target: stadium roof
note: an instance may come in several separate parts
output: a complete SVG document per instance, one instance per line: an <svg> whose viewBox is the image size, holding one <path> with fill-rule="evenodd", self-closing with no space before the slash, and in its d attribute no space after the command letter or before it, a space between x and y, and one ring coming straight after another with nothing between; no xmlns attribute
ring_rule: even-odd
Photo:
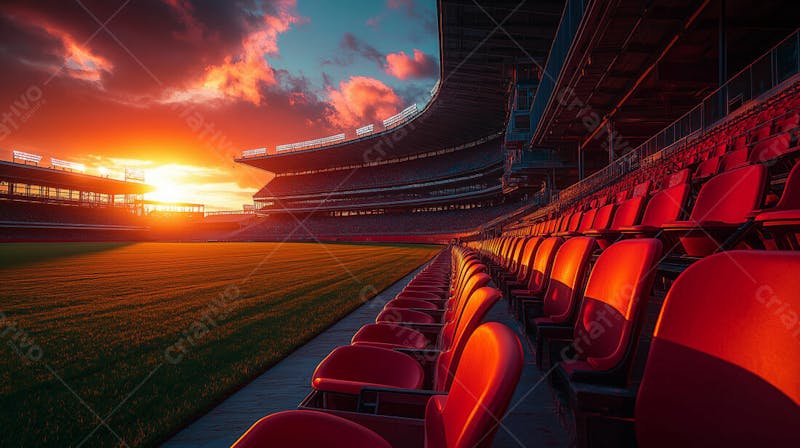
<svg viewBox="0 0 800 448"><path fill-rule="evenodd" d="M601 148L605 138L593 139L592 129L575 116L591 111L601 118L611 117L616 132L634 146L642 142L695 106L719 85L718 68L720 2L681 0L652 0L645 5L639 0L615 0L610 2L594 1L585 18L585 30L572 45L581 51L573 51L567 59L555 91L575 93L561 104L552 97L531 142L534 147L562 148L574 152L577 145L589 149ZM763 0L755 7L751 0L725 0L725 34L728 48L727 55L728 75L735 73L797 28L800 3L795 0Z"/></svg>
<svg viewBox="0 0 800 448"><path fill-rule="evenodd" d="M111 194L142 194L153 191L155 187L149 185L89 175L85 174L6 161L0 161L0 179L11 182L43 186L89 192Z"/></svg>
<svg viewBox="0 0 800 448"><path fill-rule="evenodd" d="M500 0L480 4L471 0L438 0L438 10L440 29L440 88L423 111L413 119L392 129L362 138L320 148L236 159L242 163L277 173L316 169L388 159L453 147L481 139L504 129L513 63L533 59L540 63L545 62L564 4L563 0Z"/></svg>

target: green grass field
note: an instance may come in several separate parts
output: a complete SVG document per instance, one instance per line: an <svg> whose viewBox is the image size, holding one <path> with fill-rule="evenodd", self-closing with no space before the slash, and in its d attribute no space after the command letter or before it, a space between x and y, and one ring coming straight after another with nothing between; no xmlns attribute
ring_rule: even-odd
<svg viewBox="0 0 800 448"><path fill-rule="evenodd" d="M150 243L130 244L0 244L0 446L152 446L185 425L372 296L432 257L440 249L433 246L287 243Z"/></svg>

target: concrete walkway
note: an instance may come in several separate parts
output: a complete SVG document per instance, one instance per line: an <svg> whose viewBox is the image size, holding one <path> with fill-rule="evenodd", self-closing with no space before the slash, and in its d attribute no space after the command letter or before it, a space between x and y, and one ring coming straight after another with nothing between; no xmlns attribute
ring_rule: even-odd
<svg viewBox="0 0 800 448"><path fill-rule="evenodd" d="M371 323L387 301L394 297L418 270L388 288L373 299L300 348L205 415L167 441L163 446L169 448L227 448L258 419L271 413L295 408L310 391L310 379L316 365L335 347L348 344L353 334L364 324ZM526 363L518 386L510 404L510 410L496 436L494 447L565 447L568 443L567 434L557 421L552 394L546 380L534 365L531 351L524 342ZM487 315L486 321L497 321L505 324L521 334L521 325L510 316L506 309L506 301L500 301Z"/></svg>

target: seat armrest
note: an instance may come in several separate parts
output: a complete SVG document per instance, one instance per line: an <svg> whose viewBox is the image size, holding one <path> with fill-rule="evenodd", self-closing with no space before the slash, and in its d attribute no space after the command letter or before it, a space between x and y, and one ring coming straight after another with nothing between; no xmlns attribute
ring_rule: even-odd
<svg viewBox="0 0 800 448"><path fill-rule="evenodd" d="M537 325L537 336L550 339L565 340L572 341L574 330L573 326L569 325L559 325L550 324L546 325Z"/></svg>
<svg viewBox="0 0 800 448"><path fill-rule="evenodd" d="M623 417L633 417L636 394L637 391L625 388L571 381L569 385L570 402L573 409L582 412L601 413L605 415Z"/></svg>
<svg viewBox="0 0 800 448"><path fill-rule="evenodd" d="M377 387L363 387L358 398L358 412L401 417L423 419L427 403L432 396L442 395L446 395L446 392L428 390L406 389L383 388Z"/></svg>

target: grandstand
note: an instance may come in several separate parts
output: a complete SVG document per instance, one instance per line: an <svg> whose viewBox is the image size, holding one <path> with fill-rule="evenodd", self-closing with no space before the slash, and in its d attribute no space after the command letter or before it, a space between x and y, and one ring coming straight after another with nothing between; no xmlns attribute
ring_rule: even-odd
<svg viewBox="0 0 800 448"><path fill-rule="evenodd" d="M460 238L414 277L345 345L332 350L313 370L310 392L295 410L272 414L258 421L233 445L238 448L274 443L328 446L335 439L353 447L488 446L508 432L519 446L800 446L800 371L797 278L800 255L800 3L788 1L635 1L493 2L488 11L458 0L439 0L442 69L440 89L421 114L393 130L313 149L240 158L241 162L278 174L254 196L262 221L246 231L254 239L301 229L299 236L354 237L426 234ZM568 436L553 443L554 431L530 411L521 422L511 414L520 405L552 410ZM482 323L502 299L503 309L522 327L519 335L497 322ZM526 347L537 372L523 371L522 338ZM451 215L459 204L483 218ZM540 383L554 393L532 397Z"/></svg>
<svg viewBox="0 0 800 448"><path fill-rule="evenodd" d="M0 225L3 241L37 240L137 240L147 237L147 228L144 218L144 202L142 198L145 193L154 190L150 185L89 175L67 169L50 168L12 161L0 161Z"/></svg>

